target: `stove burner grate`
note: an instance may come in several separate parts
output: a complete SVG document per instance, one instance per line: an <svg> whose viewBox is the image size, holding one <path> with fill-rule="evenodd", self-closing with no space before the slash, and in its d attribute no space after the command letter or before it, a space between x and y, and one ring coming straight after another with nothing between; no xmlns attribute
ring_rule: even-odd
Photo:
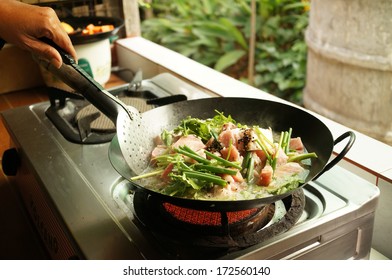
<svg viewBox="0 0 392 280"><path fill-rule="evenodd" d="M91 131L99 132L104 133L114 133L116 130L115 124L106 116L97 109L94 105L90 104L83 108L76 114L75 119L75 123L79 123L85 118L89 118L89 116L93 115L98 113L98 117L96 118L90 123ZM136 97L118 97L124 104L137 108L141 113L154 108L154 106L146 103L146 100Z"/></svg>
<svg viewBox="0 0 392 280"><path fill-rule="evenodd" d="M111 120L104 115L84 98L82 95L65 91L57 88L48 87L47 91L50 101L50 105L45 112L46 116L50 119L60 133L70 142L84 144L96 144L110 142L115 134L115 126ZM108 91L119 98L124 100L127 104L135 107L142 113L159 105L159 101L155 103L150 103L150 101L157 99L157 96L151 92L142 90L137 92L128 90L128 83L115 89Z"/></svg>
<svg viewBox="0 0 392 280"><path fill-rule="evenodd" d="M298 221L302 214L305 206L305 197L303 189L298 189L280 202L285 210L285 214L275 222L272 217L276 211L275 203L258 209L253 209L230 213L222 212L213 212L194 210L180 207L161 201L154 196L139 192L133 193L133 202L134 212L143 229L152 237L158 245L164 247L163 251L168 252L172 251L175 256L185 254L196 250L201 252L203 247L208 250L215 248L221 253L240 249L249 247L263 242L288 230ZM212 221L203 222L204 218L208 219L212 217ZM199 225L200 216L205 216ZM184 211L184 213L178 214L177 211L180 212ZM193 219L196 215L197 222Z"/></svg>

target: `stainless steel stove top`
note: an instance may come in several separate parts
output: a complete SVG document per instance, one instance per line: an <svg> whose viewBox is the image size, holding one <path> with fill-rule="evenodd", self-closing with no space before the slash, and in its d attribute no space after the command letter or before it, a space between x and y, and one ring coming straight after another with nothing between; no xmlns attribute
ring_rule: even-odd
<svg viewBox="0 0 392 280"><path fill-rule="evenodd" d="M65 139L44 113L50 105L48 101L30 106L10 110L2 113L4 120L16 146L22 163L15 177L16 182L32 218L52 258L123 259L162 259L174 257L156 250L156 246L136 221L135 216L127 201L132 198L126 183L111 166L108 157L109 143L86 145L73 143ZM218 256L222 259L358 259L368 259L371 246L374 218L379 192L376 186L337 166L304 188L306 196L306 207L300 221L291 229L260 244Z"/></svg>

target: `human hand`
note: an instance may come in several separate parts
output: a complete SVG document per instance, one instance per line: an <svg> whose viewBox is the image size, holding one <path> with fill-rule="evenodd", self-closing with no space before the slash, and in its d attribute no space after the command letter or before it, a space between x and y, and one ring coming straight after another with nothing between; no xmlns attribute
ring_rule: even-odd
<svg viewBox="0 0 392 280"><path fill-rule="evenodd" d="M56 49L40 40L40 38L45 37L51 40L65 51L76 59L76 52L68 35L63 28L54 10L48 7L43 7L27 4L13 0L0 0L0 38L21 48L29 51L35 55L51 62L55 67L60 68L62 63L61 57L59 53Z"/></svg>

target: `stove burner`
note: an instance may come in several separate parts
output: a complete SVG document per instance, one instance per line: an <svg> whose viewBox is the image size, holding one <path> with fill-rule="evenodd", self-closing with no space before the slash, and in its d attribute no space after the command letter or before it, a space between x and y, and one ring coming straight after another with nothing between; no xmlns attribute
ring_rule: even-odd
<svg viewBox="0 0 392 280"><path fill-rule="evenodd" d="M222 219L221 214L217 212L203 211L191 209L186 208L177 206L169 203L163 203L163 208L175 219L179 221L195 225L206 226L222 226ZM240 222L256 213L260 209L254 208L254 209L232 212L227 212L228 223L231 224L235 223Z"/></svg>
<svg viewBox="0 0 392 280"><path fill-rule="evenodd" d="M299 219L303 212L305 204L305 196L302 189L298 189L290 196L276 203L261 208L235 212L214 212L195 210L181 207L161 201L154 196L139 192L135 192L133 199L134 210L137 221L141 223L141 229L155 241L157 246L161 247L163 252L171 252L172 256L187 258L188 254L194 255L195 251L200 252L199 258L203 258L203 248L210 253L221 255L233 251L249 247L263 242L290 229ZM280 204L284 209L284 215L275 221L275 214Z"/></svg>
<svg viewBox="0 0 392 280"><path fill-rule="evenodd" d="M178 206L168 203L163 203L161 212L164 218L168 220L174 226L195 232L200 232L200 235L224 235L237 236L249 232L253 232L265 226L271 219L274 213L274 205L268 205L263 207L246 210L227 212L202 211Z"/></svg>

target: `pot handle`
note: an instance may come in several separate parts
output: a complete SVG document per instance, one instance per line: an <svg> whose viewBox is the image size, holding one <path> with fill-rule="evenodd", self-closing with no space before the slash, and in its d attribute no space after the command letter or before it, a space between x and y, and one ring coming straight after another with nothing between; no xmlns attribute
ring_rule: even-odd
<svg viewBox="0 0 392 280"><path fill-rule="evenodd" d="M333 145L335 146L342 141L347 138L349 138L348 142L341 152L332 160L326 165L320 173L315 176L313 180L315 180L338 163L348 152L351 148L355 141L356 137L355 133L351 131L347 131L340 136L334 140L334 144Z"/></svg>

